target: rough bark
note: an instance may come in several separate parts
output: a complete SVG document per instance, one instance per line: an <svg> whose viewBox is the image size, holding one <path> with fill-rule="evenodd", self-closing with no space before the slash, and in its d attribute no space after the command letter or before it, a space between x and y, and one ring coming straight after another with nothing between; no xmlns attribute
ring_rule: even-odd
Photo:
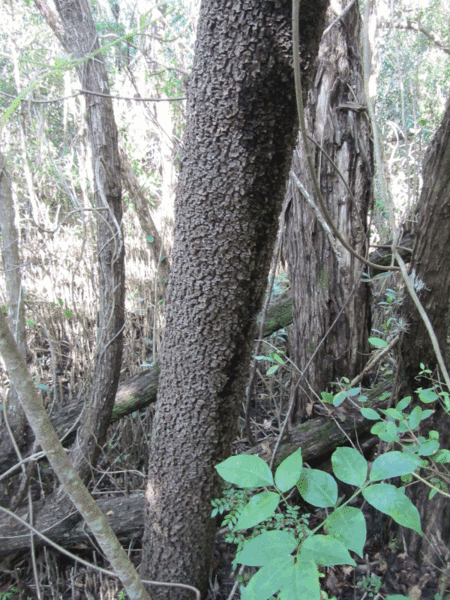
<svg viewBox="0 0 450 600"><path fill-rule="evenodd" d="M88 0L56 0L55 4L63 25L65 50L76 60L85 59L76 68L83 89L91 93L85 94L88 126L93 158L93 168L96 187L95 202L97 209L97 231L99 282L99 305L95 362L91 397L87 403L81 420L82 425L78 433L78 439L71 456L77 470L84 480L90 475L90 464L95 464L105 439L119 379L123 345L125 276L124 269L124 246L122 232L122 212L120 166L117 131L111 99L103 96L95 96L95 92L109 96L109 86L103 54L98 52L93 58L86 58L101 47Z"/></svg>
<svg viewBox="0 0 450 600"><path fill-rule="evenodd" d="M275 467L285 458L294 452L298 447L302 447L302 456L305 461L318 460L346 442L345 433L354 439L370 429L374 423L364 419L359 415L345 415L332 409L339 422L339 426L328 416L316 418L290 430L287 438L281 443L275 463ZM53 541L65 547L72 547L82 542L88 542L89 538L79 514L75 512L68 514L47 501L43 500L35 504L35 527ZM130 538L141 537L143 528L145 496L143 492L137 492L127 496L108 498L99 497L97 504L108 519L117 536ZM4 517L0 511L0 556L5 556L29 547L29 539L25 536L26 530L22 528L12 519ZM257 455L269 462L277 439L273 438L255 446L248 453ZM369 393L374 399L373 407L385 407L386 399L382 404L378 399L382 390L373 390ZM34 545L42 545L42 541L36 537Z"/></svg>
<svg viewBox="0 0 450 600"><path fill-rule="evenodd" d="M324 230L317 217L318 211L308 202L291 177L288 192L292 197L286 218L286 254L293 297L294 332L291 338L294 360L301 372L338 315L343 310L338 322L328 334L306 374L306 380L314 392L318 394L326 389L329 383L343 376L351 378L363 369L368 352L367 339L370 327L370 296L367 284L360 283L361 265L335 238L328 228ZM368 247L367 230L367 212L372 201L372 154L368 121L364 101L360 40L361 21L357 2L346 14L323 38L320 46L317 73L305 107L308 131L315 142L323 148L338 168L348 185L348 190L331 162L315 144L310 143L322 193L335 223L343 235L358 253L365 255ZM301 140L294 155L293 171L315 203L313 189ZM297 412L293 419L304 417L308 394L300 386L296 390ZM330 8L327 18L328 24L336 16ZM349 3L345 0L340 4L344 7Z"/></svg>
<svg viewBox="0 0 450 600"><path fill-rule="evenodd" d="M450 366L449 328L450 322L450 263L449 256L450 232L450 103L448 103L442 122L426 154L423 167L423 185L417 211L417 223L411 268L419 298L431 322L447 367ZM441 558L446 555L435 538L441 536L446 545L450 543L450 511L447 500L438 495L429 501L429 490L424 486L413 486L409 494L421 515L424 534L423 539L409 530L403 530L409 555L425 566L429 560L441 568ZM412 393L419 386L415 379L420 369L421 362L434 371L437 363L428 333L409 295L404 299L403 312L408 328L403 338L401 353L406 376ZM432 420L425 421L424 433L431 428L439 432L439 440L442 448L450 448L450 430L447 417L440 406L435 406L436 410ZM428 381L423 387L429 387Z"/></svg>
<svg viewBox="0 0 450 600"><path fill-rule="evenodd" d="M110 425L123 417L135 411L146 407L156 401L159 372L159 368L155 367L137 374L119 385L116 395L114 407L109 421ZM80 423L80 414L84 408L85 398L55 410L50 417L52 424L55 428L60 438L64 438L64 444L67 446L73 443ZM289 290L273 300L269 306L264 329L264 336L270 335L279 329L289 326L292 322L292 302L291 293ZM0 455L0 475L12 467L17 461L17 455L12 447ZM22 436L17 442L22 454L27 455L28 436ZM7 435L3 427L0 431L0 439Z"/></svg>
<svg viewBox="0 0 450 600"><path fill-rule="evenodd" d="M204 0L201 5L194 64L190 81L184 149L176 200L175 237L167 304L165 335L160 360L161 372L151 445L142 569L145 578L188 583L206 592L214 538L214 523L210 518L210 501L217 493L219 483L214 466L230 454L232 442L237 433L238 419L251 355L254 327L265 289L297 129L292 64L290 0L237 0ZM302 3L303 67L309 78L322 27L326 0ZM182 590L152 590L155 599L183 600L189 596Z"/></svg>

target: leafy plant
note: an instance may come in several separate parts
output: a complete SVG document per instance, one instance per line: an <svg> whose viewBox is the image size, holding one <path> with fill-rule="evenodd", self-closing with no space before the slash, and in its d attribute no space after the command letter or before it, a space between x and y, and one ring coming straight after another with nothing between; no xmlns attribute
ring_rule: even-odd
<svg viewBox="0 0 450 600"><path fill-rule="evenodd" d="M265 528L253 538L243 540L233 563L260 568L247 585L241 589L241 599L246 600L266 600L279 591L279 600L303 597L313 600L320 600L320 592L318 567L345 564L356 565L349 552L354 552L361 556L366 539L366 524L362 510L347 505L360 492L367 502L399 523L422 534L418 511L401 490L380 480L413 473L421 464L421 458L410 452L388 452L375 460L368 476L368 463L359 452L351 448L338 448L331 457L335 478L358 488L348 501L338 507L337 483L332 475L318 470L303 468L301 447L281 463L273 476L267 464L257 456L241 455L228 458L215 467L222 478L242 489L254 492L233 524L232 532L241 532L274 519L281 502L287 504L285 494L295 486L304 500L320 508L335 509L320 525L311 530L299 521L297 511L290 509L289 518L298 520L296 526L280 530ZM222 506L215 501L215 515Z"/></svg>

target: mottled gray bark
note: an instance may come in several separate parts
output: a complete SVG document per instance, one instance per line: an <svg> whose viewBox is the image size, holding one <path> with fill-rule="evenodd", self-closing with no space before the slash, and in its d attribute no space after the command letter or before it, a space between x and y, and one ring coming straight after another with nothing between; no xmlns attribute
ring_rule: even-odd
<svg viewBox="0 0 450 600"><path fill-rule="evenodd" d="M215 526L210 517L210 500L218 493L218 480L213 466L228 456L237 431L238 417L250 361L256 316L261 306L277 231L277 223L297 132L291 44L291 2L287 0L204 0L201 7L194 65L190 79L184 149L176 202L175 239L167 305L167 321L161 357L161 374L151 445L142 572L148 578L193 584L206 593ZM323 25L327 0L303 1L301 13L302 57L307 88ZM183 591L152 590L154 598L179 600L191 597Z"/></svg>
<svg viewBox="0 0 450 600"><path fill-rule="evenodd" d="M369 287L360 282L362 266L340 243L329 229L325 230L317 216L321 211L310 204L291 176L288 192L292 199L286 214L286 251L293 302L294 333L291 337L294 361L302 372L321 341L342 309L337 323L329 333L308 370L302 386L295 389L297 409L294 419L304 416L309 390L305 380L316 394L326 390L329 383L344 376L351 379L364 367L368 351L367 342L370 320ZM367 212L372 201L372 153L368 120L364 100L360 39L361 21L357 2L338 23L334 25L321 41L317 72L305 108L308 132L317 144L310 143L323 197L335 223L345 238L358 253L365 255L368 247L367 230ZM294 155L293 171L316 206L311 179L301 141ZM322 147L339 169L348 186L344 184L335 167L317 146ZM336 16L330 8L327 18L329 24ZM344 7L349 3L345 0L340 4Z"/></svg>
<svg viewBox="0 0 450 600"><path fill-rule="evenodd" d="M418 206L417 222L411 269L419 298L431 322L448 369L450 365L449 331L450 323L450 260L449 256L450 232L450 103L448 103L442 122L426 154L423 167L423 186ZM410 530L403 530L409 555L425 566L430 561L441 568L445 552L439 542L439 536L448 547L450 540L450 511L448 500L438 495L429 501L429 488L417 485L411 488L409 495L421 514L423 534L422 538ZM437 362L427 330L410 297L406 294L402 311L408 327L402 342L401 354L410 392L414 391L419 385L415 378L420 370L420 362L435 370ZM432 419L424 421L423 434L432 429L439 431L439 441L442 448L450 448L450 430L447 417L440 406L432 406L437 409ZM429 387L429 381L424 381L424 387Z"/></svg>
<svg viewBox="0 0 450 600"><path fill-rule="evenodd" d="M56 0L55 4L62 22L64 31L64 48L77 60L85 58L77 67L82 88L92 93L86 93L87 119L93 158L93 168L96 188L95 203L97 210L97 233L100 301L98 315L95 363L93 377L92 392L83 414L77 442L71 456L77 470L85 480L90 474L90 464L95 464L104 441L113 406L119 379L123 345L125 275L124 270L124 245L122 233L122 210L120 164L117 132L111 99L94 93L109 95L109 86L103 53L97 53L94 58L86 58L101 47L88 0Z"/></svg>
<svg viewBox="0 0 450 600"><path fill-rule="evenodd" d="M26 360L26 342L25 319L21 272L21 262L19 248L19 236L15 221L15 213L10 180L5 158L0 151L0 230L1 236L2 258L8 303L7 310L9 325L20 352ZM20 444L23 438L26 420L16 392L12 384L9 391L6 414L11 431L16 443ZM4 429L0 441L0 456L10 453L15 454L12 441L8 432Z"/></svg>

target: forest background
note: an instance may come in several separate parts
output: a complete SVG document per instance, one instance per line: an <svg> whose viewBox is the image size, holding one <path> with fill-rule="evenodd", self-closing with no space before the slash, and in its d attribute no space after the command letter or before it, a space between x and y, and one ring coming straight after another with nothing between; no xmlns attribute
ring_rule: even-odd
<svg viewBox="0 0 450 600"><path fill-rule="evenodd" d="M184 352L163 358L163 399L190 380L193 370L209 380L203 394L223 385L220 364L230 330L239 330L233 343L246 349L236 355L241 373L227 392L234 404L217 404L214 418L237 423L219 434L215 422L181 401L176 407L184 433L170 451L187 456L183 474L189 471L199 440L217 437L221 448L210 453L208 467L201 475L203 504L196 523L193 512L199 487L192 493L186 521L192 533L184 541L171 537L170 568L149 564L159 542L151 531L152 509L147 508L147 551L141 544L144 515L144 490L149 470L150 442L153 446L154 473L158 472L157 446L163 456L159 465L170 477L164 484L169 520L181 512L173 499L181 494L178 477L167 470L163 409L151 434L155 398L169 274L173 262L174 204L181 210L198 153L189 154L206 125L200 117L183 142L187 114L195 114L194 99L199 103L200 76L209 67L192 69L199 7L196 2L79 4L80 13L61 1L51 7L42 3L2 3L1 91L2 119L2 193L1 212L3 271L1 304L39 394L65 442L72 443L74 430L80 429L70 454L73 464L105 511L116 515L116 532L128 542L128 554L155 578L190 583L217 597L226 596L233 577L209 580L215 534L214 520L191 552L218 484L207 484L213 464L226 457L232 441L236 452L253 447L271 454L287 416L292 428L321 412L320 401L342 389L364 369L370 353L369 337L391 350L362 381L369 388L388 383L393 403L424 366L434 378L436 361L421 344L419 359L400 361L412 354L400 337L412 329L403 282L393 270L376 275L346 255L331 231L319 235L316 214L303 206L313 186L299 142L281 214L281 231L273 260L270 317L261 333L274 336L258 346L249 386L248 360L275 243L277 210L249 211L246 218L263 222L269 232L256 274L237 305L217 304L226 338L213 326L209 332L212 344L207 350L192 336ZM346 193L333 184L328 161L315 157L330 213L355 250L378 262L386 260L382 246L393 242L401 250L417 241L425 151L447 113L450 42L448 7L441 3L413 1L366 6L345 2L314 18L315 28L307 49L318 61L303 62L304 97L310 134L332 155L351 188L350 201L340 202ZM29 519L41 533L50 530L49 517L65 519L60 530L51 522L51 538L101 562L71 505L66 503L51 468L41 460L5 368L2 372L1 504ZM5 520L0 536L3 597L118 597L121 589L115 580L66 563L36 535L25 535ZM185 281L182 269L189 273L179 306L172 290L172 310L189 315L187 298L205 260L213 271L210 284L194 295L199 307L208 309L208 291L221 267L231 289L233 277L246 279L243 243L216 264L197 213L192 212L189 231L179 223L179 239L186 235L190 254L178 254L173 281ZM265 113L274 101L292 110L292 92L282 93L282 77L256 119L232 125L273 144L274 152L256 144L246 172L259 156L279 153L283 140L277 138ZM427 548L411 540L410 555L421 565L425 555L438 572L447 573L445 530L430 522ZM282 199L294 142L295 110L283 122L286 158L272 166L273 182L264 191ZM225 153L206 157L218 166L228 161L227 176L219 183L212 172L205 186L234 188L232 147ZM330 126L320 120L324 97L357 120ZM403 593L431 584L418 566L404 581L389 582ZM430 314L445 355L448 302L443 313ZM440 295L449 298L445 252L437 257ZM327 578L327 592L340 595L350 586L343 575ZM448 247L444 216L435 229L426 224L426 233ZM433 313L437 287L425 277L425 294L432 291L429 309ZM309 441L312 458L331 450L312 447L321 436ZM368 91L377 112L374 121L363 95ZM84 35L83 25L89 10L95 28ZM370 42L372 55L371 72L363 72ZM351 99L338 86L349 75ZM326 333L340 314L343 328ZM208 128L220 126L221 106ZM185 176L175 201L181 163ZM188 363L198 352L207 364ZM234 434L244 402L238 443ZM266 230L260 230L255 243L260 246ZM353 135L359 145L341 144ZM191 565L182 564L187 553L192 554ZM347 5L346 17L333 22ZM343 52L331 59L333 46ZM329 41L336 30L344 37ZM211 222L222 219L219 209ZM220 375L209 379L214 367ZM441 204L448 207L448 192Z"/></svg>

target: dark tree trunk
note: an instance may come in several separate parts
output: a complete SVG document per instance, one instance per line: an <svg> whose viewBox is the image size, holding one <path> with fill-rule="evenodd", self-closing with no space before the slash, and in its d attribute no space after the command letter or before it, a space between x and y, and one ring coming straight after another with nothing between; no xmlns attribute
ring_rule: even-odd
<svg viewBox="0 0 450 600"><path fill-rule="evenodd" d="M119 380L123 346L125 274L124 269L124 244L122 232L122 209L120 164L117 132L111 99L103 95L109 96L109 86L103 54L98 52L93 58L86 58L101 47L88 0L56 0L55 4L63 24L65 49L76 60L85 59L76 67L83 90L89 91L85 95L90 141L92 145L93 167L96 187L95 198L97 210L97 233L100 299L97 328L96 352L91 397L87 403L82 418L77 443L71 455L74 465L84 480L89 477L91 465L96 463L101 447L104 443Z"/></svg>
<svg viewBox="0 0 450 600"><path fill-rule="evenodd" d="M448 370L450 363L449 331L450 321L450 255L450 104L449 102L442 122L426 154L423 167L423 187L419 201L415 243L410 272L414 275L415 287L421 302L431 322ZM408 494L420 512L424 534L422 538L405 528L404 533L409 555L425 566L429 560L440 568L446 555L439 541L440 536L448 546L450 539L450 509L447 498L437 495L429 501L429 489L424 486L414 485ZM404 299L403 313L408 328L403 337L401 356L411 393L419 386L415 378L420 370L420 362L435 370L437 362L427 329L408 294ZM450 430L448 418L441 407L435 405L436 411L432 419L424 422L424 434L431 428L439 432L439 440L442 448L450 448ZM424 387L429 387L429 382L425 382Z"/></svg>
<svg viewBox="0 0 450 600"><path fill-rule="evenodd" d="M368 286L360 282L362 266L340 243L329 230L325 231L317 217L318 210L309 203L296 184L295 177L291 176L288 192L292 197L287 213L286 250L293 301L294 332L292 338L294 360L301 372L338 315L342 312L337 323L329 333L308 370L302 385L296 391L297 410L294 419L304 417L309 391L307 383L317 395L326 390L329 383L344 376L351 379L364 367L368 350L367 341L370 325L370 298ZM308 131L317 144L322 147L338 167L349 188L345 186L336 169L318 147L310 143L322 193L335 223L343 235L358 253L365 255L368 246L367 231L367 213L372 201L372 152L367 112L364 105L363 78L361 62L360 34L361 22L358 6L356 2L348 12L323 38L320 46L317 73L305 107ZM301 140L294 155L293 172L316 204L303 146ZM326 22L331 22L336 15L329 9ZM348 0L343 0L342 9L348 4Z"/></svg>
<svg viewBox="0 0 450 600"><path fill-rule="evenodd" d="M275 462L276 468L284 458L301 447L304 461L319 461L340 446L348 441L348 436L361 442L361 435L370 429L373 423L357 414L336 424L329 416L315 418L290 430L289 438L280 445ZM47 498L38 502L34 508L34 525L38 530L43 532L53 541L65 547L73 547L83 542L90 542L90 534L79 514L74 511L70 513L53 504ZM110 498L100 497L96 502L107 516L117 536L130 538L141 537L144 521L144 492L136 492L128 496L121 496ZM26 527L0 512L0 557L28 548L29 544ZM257 455L269 462L277 439L275 437L253 447L247 454ZM373 407L385 407L388 400L380 402L379 398L383 390L378 389L369 391L369 398L373 398ZM43 541L37 535L35 545L42 545ZM339 410L333 412L337 418L344 413ZM369 438L366 443L371 444L373 439Z"/></svg>
<svg viewBox="0 0 450 600"><path fill-rule="evenodd" d="M167 322L160 363L161 373L151 444L142 573L145 578L195 584L205 595L214 540L215 523L210 517L211 503L219 488L214 466L229 455L237 430L239 412L249 366L257 313L260 309L277 232L277 222L283 199L297 130L291 44L291 2L287 0L219 0L204 0L201 6L195 59L190 82L184 150L176 203L175 238L167 305ZM301 13L302 53L306 88L318 47L327 0L303 1ZM177 589L153 588L152 598L178 600L192 597L191 593Z"/></svg>

